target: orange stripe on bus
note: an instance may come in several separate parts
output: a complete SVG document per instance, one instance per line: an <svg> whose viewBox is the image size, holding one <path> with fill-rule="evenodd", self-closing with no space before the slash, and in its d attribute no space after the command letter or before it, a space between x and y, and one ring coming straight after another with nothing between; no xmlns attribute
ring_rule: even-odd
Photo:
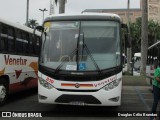
<svg viewBox="0 0 160 120"><path fill-rule="evenodd" d="M0 71L0 76L3 75L4 75L5 67L4 69Z"/></svg>
<svg viewBox="0 0 160 120"><path fill-rule="evenodd" d="M75 86L75 84L68 84L62 83L61 86Z"/></svg>
<svg viewBox="0 0 160 120"><path fill-rule="evenodd" d="M82 87L93 87L93 84L79 84L81 88ZM72 84L62 83L61 86L75 86L77 84Z"/></svg>

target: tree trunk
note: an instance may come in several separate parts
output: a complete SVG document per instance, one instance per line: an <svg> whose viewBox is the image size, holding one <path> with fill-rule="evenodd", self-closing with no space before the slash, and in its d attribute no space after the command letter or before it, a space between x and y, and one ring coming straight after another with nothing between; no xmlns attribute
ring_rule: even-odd
<svg viewBox="0 0 160 120"><path fill-rule="evenodd" d="M131 67L131 56L132 58L131 54L132 54L131 48L127 48L127 70L128 72L132 72Z"/></svg>
<svg viewBox="0 0 160 120"><path fill-rule="evenodd" d="M148 3L147 5L148 1L149 0L142 0L142 32L141 47L141 68L140 70L141 74L145 74L146 73L145 69L146 71L146 66L147 56L148 42L148 8L147 10L148 6L147 7Z"/></svg>
<svg viewBox="0 0 160 120"><path fill-rule="evenodd" d="M131 59L131 47L129 48L127 48L127 71L129 72L131 69L131 63L130 65ZM128 30L129 34L129 38L127 39L130 39L130 0L128 0L127 6L128 12L127 18L128 20L128 26L129 32Z"/></svg>
<svg viewBox="0 0 160 120"><path fill-rule="evenodd" d="M59 0L59 11L60 15L61 13L65 13L65 4L66 0Z"/></svg>

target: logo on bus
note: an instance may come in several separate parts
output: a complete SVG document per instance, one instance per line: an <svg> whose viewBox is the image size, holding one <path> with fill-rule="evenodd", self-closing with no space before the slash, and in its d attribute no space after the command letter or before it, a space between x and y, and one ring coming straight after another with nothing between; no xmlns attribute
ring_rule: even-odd
<svg viewBox="0 0 160 120"><path fill-rule="evenodd" d="M116 78L114 75L113 77L105 79L105 80L99 82L94 84L94 88L95 87L103 86L109 83L114 81Z"/></svg>
<svg viewBox="0 0 160 120"><path fill-rule="evenodd" d="M76 83L75 86L77 88L81 87L80 86L80 84Z"/></svg>
<svg viewBox="0 0 160 120"><path fill-rule="evenodd" d="M27 59L24 59L20 57L18 58L13 58L9 56L11 55L4 55L5 63L7 65L26 65L27 63Z"/></svg>

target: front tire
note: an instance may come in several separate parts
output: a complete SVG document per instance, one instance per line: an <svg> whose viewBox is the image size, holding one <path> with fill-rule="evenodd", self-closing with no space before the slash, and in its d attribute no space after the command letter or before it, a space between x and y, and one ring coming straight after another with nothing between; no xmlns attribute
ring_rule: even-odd
<svg viewBox="0 0 160 120"><path fill-rule="evenodd" d="M4 105L6 102L8 95L8 86L7 88L8 85L4 82L0 82L0 106Z"/></svg>

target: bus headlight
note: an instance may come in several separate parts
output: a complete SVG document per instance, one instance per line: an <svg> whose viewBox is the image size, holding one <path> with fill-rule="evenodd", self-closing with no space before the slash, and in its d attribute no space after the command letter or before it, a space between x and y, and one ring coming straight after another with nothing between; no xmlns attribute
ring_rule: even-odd
<svg viewBox="0 0 160 120"><path fill-rule="evenodd" d="M117 79L113 81L113 85L116 86L118 86L120 81L121 81L121 77L120 79Z"/></svg>
<svg viewBox="0 0 160 120"><path fill-rule="evenodd" d="M102 88L107 91L108 91L115 88L116 87L117 87L122 79L123 78L118 78L120 79L117 79L112 82L108 84L104 87Z"/></svg>
<svg viewBox="0 0 160 120"><path fill-rule="evenodd" d="M52 89L54 87L52 85L45 80L41 78L39 78L39 83L44 87L48 89Z"/></svg>
<svg viewBox="0 0 160 120"><path fill-rule="evenodd" d="M111 84L108 84L108 88L111 89L113 89L114 88L113 83L109 83Z"/></svg>

